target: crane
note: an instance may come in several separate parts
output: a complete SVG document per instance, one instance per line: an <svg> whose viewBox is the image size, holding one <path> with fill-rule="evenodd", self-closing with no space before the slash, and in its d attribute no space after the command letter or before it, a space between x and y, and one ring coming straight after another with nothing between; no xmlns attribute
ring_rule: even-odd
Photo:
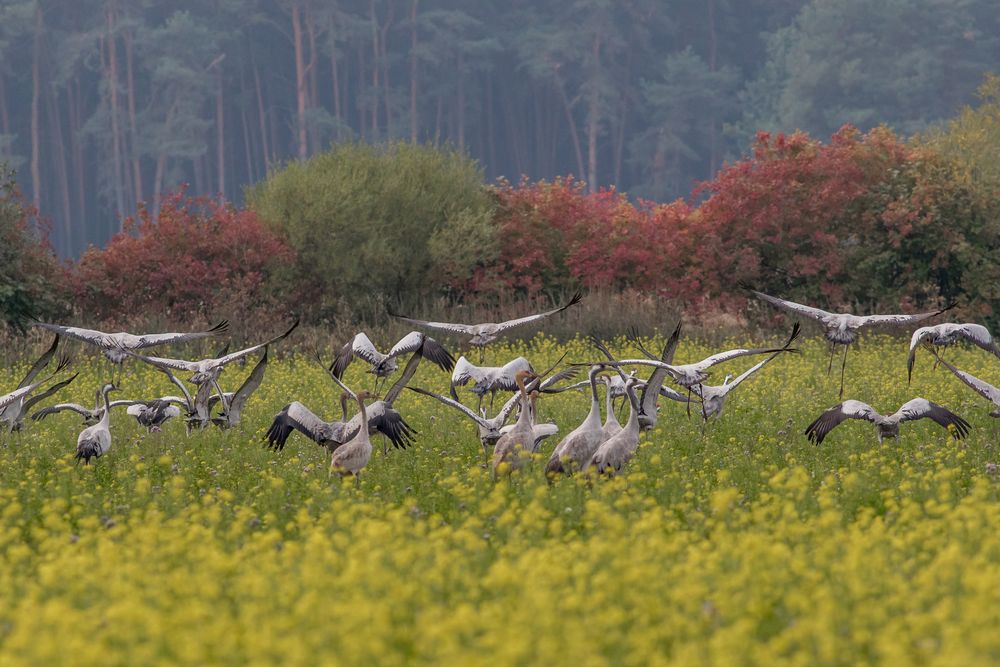
<svg viewBox="0 0 1000 667"><path fill-rule="evenodd" d="M831 430L848 419L866 420L875 425L879 444L886 437L893 437L899 440L899 430L901 422L930 418L944 428L954 427L954 437L961 440L968 434L970 427L969 423L946 408L918 396L900 407L896 412L889 415L882 415L868 404L854 400L847 400L825 411L805 429L805 435L816 444L820 444Z"/></svg>
<svg viewBox="0 0 1000 667"><path fill-rule="evenodd" d="M831 343L831 353L828 368L828 375L832 368L833 359L837 345L844 345L839 396L843 396L847 352L851 344L855 343L861 330L875 327L898 326L919 322L936 316L954 307L954 303L940 310L910 315L900 314L857 316L849 313L835 313L774 297L754 290L749 290L758 298L787 312L814 320L824 328L825 337Z"/></svg>

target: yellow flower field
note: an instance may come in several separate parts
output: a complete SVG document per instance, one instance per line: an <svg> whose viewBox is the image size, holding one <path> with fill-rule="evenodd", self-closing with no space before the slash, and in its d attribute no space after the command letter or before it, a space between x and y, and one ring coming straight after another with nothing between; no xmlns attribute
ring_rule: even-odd
<svg viewBox="0 0 1000 667"><path fill-rule="evenodd" d="M915 395L946 405L974 425L968 440L956 441L929 420L903 424L901 441L878 444L870 423L845 422L817 448L801 432L822 410L837 403L838 375L826 376L827 350L815 337L804 344L802 354L777 359L732 395L721 418L705 430L677 404L661 400L661 421L619 479L591 482L576 477L547 484L539 463L498 484L492 482L472 423L428 398L406 392L396 406L420 434L413 449L375 454L359 485L328 476L329 454L297 433L278 454L261 445L272 415L294 398L330 419L339 413L337 390L307 355L273 361L244 414L244 429L186 434L178 419L148 436L123 412L112 413L113 450L88 468L73 461L79 417L58 414L5 438L0 459L0 665L554 665L971 665L1000 661L1000 481L996 425L985 402L921 352L910 388L906 386L906 341L873 336L849 353L846 395L889 413ZM490 361L524 353L539 369L568 351L567 361L596 359L583 340L560 345L541 335L529 345L490 348ZM563 435L581 422L589 406L584 393L570 392L539 400L540 417L557 421ZM158 372L129 365L119 396L149 398L172 392ZM1000 384L1000 362L980 351L950 349L945 358L986 380ZM91 403L101 365L81 351L74 366L84 372L59 398ZM445 392L447 376L426 363L414 384ZM709 348L686 341L677 354L679 362L700 359ZM370 378L357 363L348 372L348 382L367 387ZM27 362L3 373L3 387L15 386ZM227 370L223 382L237 383L249 368ZM735 373L754 364L738 359Z"/></svg>

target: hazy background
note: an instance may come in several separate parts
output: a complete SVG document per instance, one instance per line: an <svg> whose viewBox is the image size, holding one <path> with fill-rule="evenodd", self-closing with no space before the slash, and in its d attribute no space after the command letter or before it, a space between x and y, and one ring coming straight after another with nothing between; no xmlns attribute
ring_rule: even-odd
<svg viewBox="0 0 1000 667"><path fill-rule="evenodd" d="M52 221L51 240L60 255L76 255L89 244L103 244L137 205L188 182L190 193L218 193L239 202L244 185L261 180L270 165L316 153L335 141L397 138L454 145L478 159L488 179L576 174L593 186L614 185L632 195L662 200L688 195L694 182L709 178L725 160L741 156L756 130L804 130L824 139L845 122L865 128L884 122L906 135L953 114L971 100L985 72L1000 68L1000 14L996 0L608 0L487 2L479 0L173 0L1 0L0 5L0 157L15 165L24 194Z"/></svg>

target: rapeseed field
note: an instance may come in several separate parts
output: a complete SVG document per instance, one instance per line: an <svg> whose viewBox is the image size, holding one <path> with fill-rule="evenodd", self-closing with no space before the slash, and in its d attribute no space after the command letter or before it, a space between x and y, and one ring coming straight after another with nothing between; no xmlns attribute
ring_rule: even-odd
<svg viewBox="0 0 1000 667"><path fill-rule="evenodd" d="M296 433L277 454L262 446L273 413L295 398L327 418L337 417L339 392L307 354L272 360L262 387L245 408L242 429L186 433L177 419L149 436L123 411L112 413L112 451L88 467L73 460L79 417L64 413L27 426L0 444L0 665L575 665L975 665L1000 661L1000 459L990 406L922 352L908 388L903 339L873 336L851 351L845 394L887 413L917 395L947 406L973 424L971 436L959 442L928 420L903 425L901 440L878 444L871 424L851 421L839 427L817 448L801 432L821 411L839 402L837 369L827 377L827 348L815 338L803 343L803 353L777 359L730 397L723 416L705 429L678 404L661 400L660 420L620 478L592 483L576 477L547 484L539 462L500 484L490 480L473 423L430 399L407 392L396 405L419 434L412 450L376 451L359 484L328 475L329 453ZM597 359L583 340L560 345L541 335L526 345L493 346L487 359L501 361L523 353L540 369L566 352L568 362ZM557 422L563 435L580 423L589 407L584 393L569 392L539 400L540 418ZM149 398L174 392L158 372L130 363L119 396ZM79 377L58 399L92 403L102 365L87 352L76 352ZM1000 383L1000 362L980 351L949 349L945 358L986 380ZM425 363L413 384L445 393L448 376ZM710 348L686 340L676 360L699 360ZM369 387L371 377L356 363L347 374L349 385ZM15 386L27 362L4 372L4 386ZM239 383L247 369L227 369L223 385ZM623 340L611 349L633 353ZM731 364L736 373L754 361Z"/></svg>

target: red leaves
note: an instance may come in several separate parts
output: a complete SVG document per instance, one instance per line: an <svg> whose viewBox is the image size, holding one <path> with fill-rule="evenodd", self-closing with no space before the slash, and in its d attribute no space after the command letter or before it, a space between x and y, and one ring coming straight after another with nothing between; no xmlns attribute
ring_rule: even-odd
<svg viewBox="0 0 1000 667"><path fill-rule="evenodd" d="M190 198L178 191L163 200L158 219L154 221L149 208L141 207L136 216L126 221L124 232L115 236L104 250L91 248L82 257L77 268L77 291L80 301L102 318L126 318L129 314L139 312L162 314L174 318L188 318L195 315L217 318L220 311L246 310L263 307L270 301L263 286L270 272L281 265L291 263L293 256L286 243L259 222L252 211L238 209L207 198Z"/></svg>

